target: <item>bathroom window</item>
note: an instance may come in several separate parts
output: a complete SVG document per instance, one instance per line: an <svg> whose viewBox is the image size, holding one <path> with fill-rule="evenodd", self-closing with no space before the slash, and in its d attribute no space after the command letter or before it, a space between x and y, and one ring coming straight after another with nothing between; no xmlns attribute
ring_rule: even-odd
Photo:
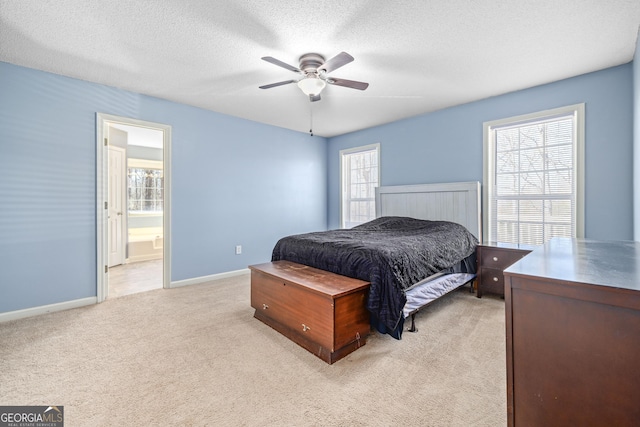
<svg viewBox="0 0 640 427"><path fill-rule="evenodd" d="M131 161L128 168L128 209L129 213L140 214L162 214L163 210L163 192L164 186L163 173L163 169L144 167L132 167Z"/></svg>

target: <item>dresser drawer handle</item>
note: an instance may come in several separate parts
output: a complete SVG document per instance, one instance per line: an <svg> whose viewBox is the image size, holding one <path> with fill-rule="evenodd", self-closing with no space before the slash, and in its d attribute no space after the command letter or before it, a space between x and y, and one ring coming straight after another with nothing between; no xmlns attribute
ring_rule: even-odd
<svg viewBox="0 0 640 427"><path fill-rule="evenodd" d="M494 262L497 262L498 261L498 257L494 256L493 259Z"/></svg>
<svg viewBox="0 0 640 427"><path fill-rule="evenodd" d="M269 308L269 306L268 305L263 303L263 309L265 310Z"/></svg>
<svg viewBox="0 0 640 427"><path fill-rule="evenodd" d="M499 280L498 277L493 277L493 281L496 282L500 281Z"/></svg>
<svg viewBox="0 0 640 427"><path fill-rule="evenodd" d="M306 331L310 330L310 327L309 327L304 324L302 324L302 328L303 332L308 332Z"/></svg>

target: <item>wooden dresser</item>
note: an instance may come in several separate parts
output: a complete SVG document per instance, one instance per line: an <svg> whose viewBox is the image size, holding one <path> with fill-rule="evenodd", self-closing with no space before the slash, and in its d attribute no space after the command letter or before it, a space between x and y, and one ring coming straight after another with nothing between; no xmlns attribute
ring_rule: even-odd
<svg viewBox="0 0 640 427"><path fill-rule="evenodd" d="M552 239L549 243L537 249L505 270L506 335L507 349L507 404L508 426L640 426L640 271L640 242L607 242L579 239Z"/></svg>
<svg viewBox="0 0 640 427"><path fill-rule="evenodd" d="M277 261L263 264L250 266L251 272L251 304L255 311L254 316L328 363L333 363L365 344L370 330L370 317L365 305L370 283L364 281L350 278L288 261Z"/></svg>
<svg viewBox="0 0 640 427"><path fill-rule="evenodd" d="M526 247L522 246L498 243L485 243L477 246L476 256L478 265L477 272L477 297L481 298L484 292L488 292L498 294L504 297L504 281L503 270L527 254L531 252L531 247Z"/></svg>

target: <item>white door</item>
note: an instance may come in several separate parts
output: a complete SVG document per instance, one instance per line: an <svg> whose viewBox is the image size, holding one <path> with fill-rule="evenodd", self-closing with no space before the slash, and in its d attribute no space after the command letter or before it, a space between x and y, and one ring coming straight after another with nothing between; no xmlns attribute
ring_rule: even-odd
<svg viewBox="0 0 640 427"><path fill-rule="evenodd" d="M125 258L124 251L124 232L123 215L125 211L125 186L126 158L125 149L109 145L108 172L108 267L122 264Z"/></svg>

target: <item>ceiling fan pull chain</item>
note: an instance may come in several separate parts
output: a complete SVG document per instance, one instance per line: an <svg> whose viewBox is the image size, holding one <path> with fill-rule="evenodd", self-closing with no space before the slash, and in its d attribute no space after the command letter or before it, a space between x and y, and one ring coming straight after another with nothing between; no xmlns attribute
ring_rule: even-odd
<svg viewBox="0 0 640 427"><path fill-rule="evenodd" d="M310 101L309 105L310 111L310 128L309 133L310 131L310 136L313 136L313 129L312 131L313 126L313 122L312 105L313 105Z"/></svg>

